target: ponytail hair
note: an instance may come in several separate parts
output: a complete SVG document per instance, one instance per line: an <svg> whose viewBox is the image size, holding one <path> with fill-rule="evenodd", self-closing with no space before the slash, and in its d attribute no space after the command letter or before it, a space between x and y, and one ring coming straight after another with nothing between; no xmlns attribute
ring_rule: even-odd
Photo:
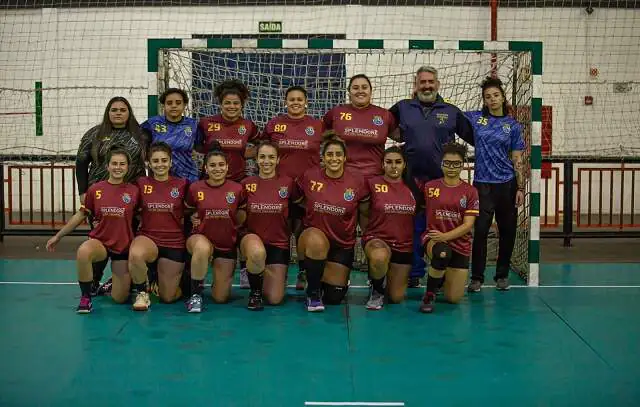
<svg viewBox="0 0 640 407"><path fill-rule="evenodd" d="M209 160L210 158L214 156L218 156L223 157L224 161L228 163L228 159L226 154L223 151L221 145L218 141L213 141L210 148L205 157L204 163L206 164Z"/></svg>
<svg viewBox="0 0 640 407"><path fill-rule="evenodd" d="M331 130L328 130L323 133L322 138L323 136L323 141L321 147L321 156L325 156L324 155L328 147L332 145L337 145L341 147L345 156L347 155L346 143L339 137L335 131Z"/></svg>
<svg viewBox="0 0 640 407"><path fill-rule="evenodd" d="M489 109L484 103L484 93L486 89L493 88L497 88L501 92L503 99L502 110L503 108L503 115L508 115L509 111L504 88L502 81L498 78L486 77L480 86L482 90L481 93L481 97L483 101L482 115L485 117L489 116Z"/></svg>

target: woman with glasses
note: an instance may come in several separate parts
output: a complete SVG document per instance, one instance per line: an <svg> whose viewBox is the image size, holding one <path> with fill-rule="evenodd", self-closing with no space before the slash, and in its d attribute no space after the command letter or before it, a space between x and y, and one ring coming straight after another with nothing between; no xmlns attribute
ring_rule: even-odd
<svg viewBox="0 0 640 407"><path fill-rule="evenodd" d="M425 313L433 312L436 294L446 273L444 296L449 303L458 303L464 294L466 280L468 272L472 240L471 231L479 211L478 193L475 187L461 180L460 176L466 155L466 146L455 143L448 143L443 146L443 158L441 166L444 174L443 178L430 181L424 185L425 211L427 228L421 237L424 251L430 263L426 291L419 310Z"/></svg>

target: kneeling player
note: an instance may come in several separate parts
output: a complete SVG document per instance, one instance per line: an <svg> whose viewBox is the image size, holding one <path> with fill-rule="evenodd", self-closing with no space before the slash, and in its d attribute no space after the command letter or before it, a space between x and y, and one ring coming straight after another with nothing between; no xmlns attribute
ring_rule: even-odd
<svg viewBox="0 0 640 407"><path fill-rule="evenodd" d="M77 251L76 263L81 294L80 302L77 308L77 313L88 313L92 312L91 289L93 278L93 264L111 258L112 284L111 298L118 303L125 303L129 299L131 279L127 267L128 249L134 237L132 222L139 200L139 190L135 185L123 182L129 166L129 156L125 151L116 147L109 151L107 158L109 179L93 184L87 191L84 204L80 209L58 233L47 242L47 250L53 251L60 240L80 225L90 214L93 218L94 227L89 234L89 239L82 243ZM145 282L134 286L139 291L145 291L146 279Z"/></svg>
<svg viewBox="0 0 640 407"><path fill-rule="evenodd" d="M422 238L425 253L430 261L426 292L419 310L427 314L433 312L437 290L440 286L445 273L444 294L447 301L451 303L458 303L464 294L469 265L472 239L471 231L475 220L479 212L479 202L477 190L471 185L459 179L466 155L466 146L454 143L443 145L442 169L445 177L427 182L424 187L425 209L427 229Z"/></svg>
<svg viewBox="0 0 640 407"><path fill-rule="evenodd" d="M183 229L184 201L188 181L168 175L172 164L172 156L171 149L164 141L151 145L149 162L153 176L139 178L136 183L141 193L141 227L137 237L132 242L129 253L129 270L134 284L143 284L147 279L147 264L157 263L159 297L163 302L171 303L178 299L178 286L184 267L186 249ZM146 311L150 305L149 295L145 290L137 293L133 308L139 311Z"/></svg>
<svg viewBox="0 0 640 407"><path fill-rule="evenodd" d="M385 276L387 281L387 289L390 301L394 303L398 303L403 301L406 290L413 257L412 231L416 206L416 200L410 186L405 183L403 176L406 164L400 147L393 146L385 150L383 161L384 175L372 177L367 181L370 195L370 203L368 213L368 222L363 238L363 244L369 267L369 276L371 283L371 291L369 299L366 304L366 308L372 310L379 310L384 306Z"/></svg>
<svg viewBox="0 0 640 407"><path fill-rule="evenodd" d="M289 240L290 232L288 225L289 203L294 181L289 177L284 175L279 175L277 171L279 160L278 150L275 144L264 142L257 149L257 162L259 169L259 174L245 179L243 183L247 197L247 206L246 235L241 239L240 244L241 253L247 258L247 266L249 282L251 290L248 306L249 310L261 310L263 301L263 290L268 303L275 305L281 303L285 294L287 271L290 255Z"/></svg>
<svg viewBox="0 0 640 407"><path fill-rule="evenodd" d="M236 261L238 228L243 224L246 217L245 207L246 197L242 185L226 178L228 170L228 163L226 155L221 150L210 150L205 159L205 169L209 178L193 183L189 188L186 201L187 206L196 209L198 220L197 227L194 221L194 229L192 235L187 239L186 246L191 256L191 289L192 293L187 303L188 312L201 313L203 281L207 273L210 258L213 258L213 265L214 283L212 289L212 297L215 302L220 303L226 302L231 294L232 280Z"/></svg>
<svg viewBox="0 0 640 407"><path fill-rule="evenodd" d="M347 156L345 144L332 131L325 134L326 140L321 148L324 168L317 167L309 170L297 181L297 190L306 207L304 222L305 228L300 237L298 244L298 252L304 254L307 276L307 310L311 312L324 311L324 304L340 304L346 295L350 272L353 262L358 212L368 205L368 191L365 183L361 176L345 171Z"/></svg>

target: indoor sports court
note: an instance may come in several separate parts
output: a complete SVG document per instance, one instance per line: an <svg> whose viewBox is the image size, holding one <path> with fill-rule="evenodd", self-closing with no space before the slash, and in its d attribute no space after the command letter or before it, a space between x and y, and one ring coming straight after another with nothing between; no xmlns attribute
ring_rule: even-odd
<svg viewBox="0 0 640 407"><path fill-rule="evenodd" d="M640 98L640 4L637 0L574 2L554 0L471 1L359 0L14 0L0 2L0 277L0 407L141 406L301 407L306 406L446 407L451 406L640 407ZM211 265L205 279L203 313L188 313L183 299L167 306L152 294L149 312L133 312L131 304L116 305L108 295L91 297L76 261L78 248L101 220L89 217L49 253L46 242L72 219L92 186L111 177L109 157L118 143L121 160L138 165L137 177L157 175L144 147L167 133L166 174L192 183L209 177L206 145L233 146L234 182L262 174L256 145L278 133L275 161L283 148L302 149L323 161L330 111L347 136L372 138L351 140L367 159L391 146L413 178L422 164L444 174L445 162L438 149L452 141L471 143L456 163L458 181L478 182L481 165L502 169L500 183L511 185L506 208L517 221L508 234L490 219L486 221L488 264L481 292L465 293L459 305L448 304L440 292L432 315L419 312L436 277L410 275L406 301L373 312L364 307L384 280L368 276L359 233L346 301L317 313L310 306L311 295L295 289L299 263L290 261L285 302L254 313L247 309L251 291L240 288L240 265L236 263L230 303L214 304L210 295ZM492 279L497 264L509 265L511 290L497 292ZM171 219L181 241L172 253L184 254L186 211ZM335 194L339 203L352 202L351 218L362 214L351 187ZM497 262L500 235L516 236L512 254ZM419 210L404 217L415 227L403 243L415 246ZM318 167L298 160L287 163L293 174ZM473 213L482 208L466 208L471 199L454 197L451 202ZM277 247L285 258L290 225L282 221L284 247ZM354 173L365 167L388 175L384 167L356 162ZM343 142L341 170L354 163ZM225 254L229 270L236 252L234 240ZM119 205L131 203L131 194L110 196ZM502 166L481 158L481 151L499 156ZM285 187L276 192L288 206L292 192ZM494 102L485 93L485 81L493 81ZM219 200L240 207L233 193ZM119 221L133 238L134 222ZM192 274L185 281L199 289L201 281ZM311 192L319 194L324 184L312 180ZM142 213L142 205L131 205L131 218ZM478 143L480 132L499 141ZM235 83L235 92L224 94L224 83ZM145 283L137 282L133 292L145 294ZM176 199L183 192L171 190L162 197ZM391 202L395 216L406 202ZM120 167L120 183L133 182ZM222 143L217 131L232 135ZM222 185L230 174L218 172ZM112 274L108 265L102 283Z"/></svg>
<svg viewBox="0 0 640 407"><path fill-rule="evenodd" d="M0 294L3 298L1 356L3 360L1 406L70 406L90 401L95 406L136 405L180 406L190 404L267 407L317 405L407 406L441 405L458 406L486 404L534 406L634 406L640 398L637 344L640 334L635 311L640 304L640 277L636 242L624 241L623 245L577 241L574 248L562 250L557 239L543 246L550 260L542 263L540 288L527 287L512 276L513 288L508 292L496 292L492 286L464 299L458 307L439 302L433 315L419 314L417 307L423 289L412 289L406 302L375 312L364 309L367 292L363 273L356 272L347 304L330 307L322 314L307 313L302 294L291 288L284 306L267 308L261 313L246 310L247 291L234 287L234 299L227 305L214 305L207 297L203 314L187 314L182 302L171 305L154 303L148 313L135 313L126 305L115 305L106 297L96 298L92 315L75 315L74 310L79 294L71 260L47 259L33 247L43 239L12 243L8 240L3 249L0 270ZM74 246L68 243L67 258ZM559 256L572 262L558 262Z"/></svg>

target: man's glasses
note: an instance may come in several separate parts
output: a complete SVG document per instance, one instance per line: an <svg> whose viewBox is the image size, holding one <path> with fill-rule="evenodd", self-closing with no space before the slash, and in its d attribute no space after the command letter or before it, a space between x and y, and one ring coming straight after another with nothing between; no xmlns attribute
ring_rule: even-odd
<svg viewBox="0 0 640 407"><path fill-rule="evenodd" d="M463 167L463 161L453 160L455 161L447 160L443 160L442 162L442 166L447 168L458 169Z"/></svg>

